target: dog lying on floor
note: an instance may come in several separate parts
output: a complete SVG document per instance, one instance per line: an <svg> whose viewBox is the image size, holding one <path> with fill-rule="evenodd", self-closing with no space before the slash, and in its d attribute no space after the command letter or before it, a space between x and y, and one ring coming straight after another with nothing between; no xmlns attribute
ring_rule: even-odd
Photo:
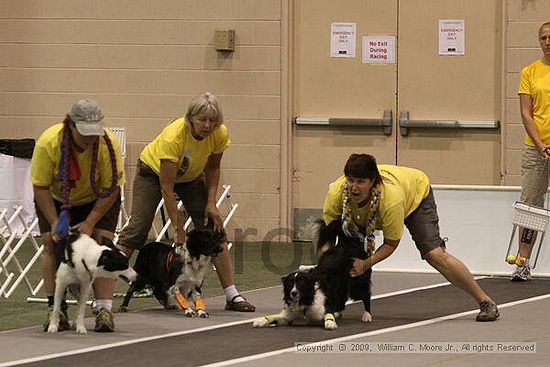
<svg viewBox="0 0 550 367"><path fill-rule="evenodd" d="M188 233L185 248L181 254L177 249L166 244L158 242L152 242L144 246L139 252L134 265L134 269L138 275L136 281L131 284L119 309L120 312L126 312L131 298L134 292L142 290L148 285L152 286L155 298L167 309L178 307L184 310L186 316L191 317L198 316L204 318L209 318L202 296L202 287L204 276L210 264L211 258L216 256L223 251L222 244L226 238L224 233L217 233L209 229L194 229ZM192 301L195 306L195 310L189 306Z"/></svg>
<svg viewBox="0 0 550 367"><path fill-rule="evenodd" d="M324 251L319 258L318 265L307 271L299 271L291 273L282 278L284 309L278 314L258 318L253 321L253 327L280 326L294 324L322 324L326 330L336 329L338 325L336 321L341 315L348 298L363 301L365 311L362 317L363 322L373 321L370 312L370 285L371 269L358 277L351 277L349 273L353 264L353 258L366 258L367 254L361 241L345 236L342 230L340 221L335 221L326 226L323 221L318 221L315 228L314 245L318 249L323 248Z"/></svg>
<svg viewBox="0 0 550 367"><path fill-rule="evenodd" d="M68 286L73 295L78 299L78 311L74 322L77 334L87 334L84 323L85 309L91 287L94 279L99 277L115 279L122 275L128 279L135 279L135 272L129 267L128 260L123 254L113 247L98 244L95 240L87 235L72 232L68 237L58 243L56 256L60 264L56 273L56 285L54 297L54 305L51 319L47 331L49 333L56 333L59 327L61 304Z"/></svg>

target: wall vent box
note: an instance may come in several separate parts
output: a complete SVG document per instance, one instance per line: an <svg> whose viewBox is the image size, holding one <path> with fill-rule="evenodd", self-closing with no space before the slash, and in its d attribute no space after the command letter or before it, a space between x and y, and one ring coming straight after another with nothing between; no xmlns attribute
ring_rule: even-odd
<svg viewBox="0 0 550 367"><path fill-rule="evenodd" d="M217 51L234 51L235 35L235 30L231 29L216 29L215 32L214 46Z"/></svg>

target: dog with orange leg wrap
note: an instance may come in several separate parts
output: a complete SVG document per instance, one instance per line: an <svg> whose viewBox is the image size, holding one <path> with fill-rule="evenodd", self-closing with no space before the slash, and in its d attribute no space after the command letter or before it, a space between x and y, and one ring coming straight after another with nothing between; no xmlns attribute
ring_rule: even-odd
<svg viewBox="0 0 550 367"><path fill-rule="evenodd" d="M198 316L204 318L209 317L202 296L202 285L206 271L210 265L211 259L223 251L222 244L225 239L225 233L217 233L209 229L194 229L187 234L187 240L185 245L181 250L159 242L153 242L145 245L139 253L135 263L134 268L138 275L136 281L132 283L118 311L123 312L127 311L129 302L134 292L141 290L149 284L153 289L153 295L166 309L181 308L188 317ZM191 302L195 305L194 309L190 306Z"/></svg>

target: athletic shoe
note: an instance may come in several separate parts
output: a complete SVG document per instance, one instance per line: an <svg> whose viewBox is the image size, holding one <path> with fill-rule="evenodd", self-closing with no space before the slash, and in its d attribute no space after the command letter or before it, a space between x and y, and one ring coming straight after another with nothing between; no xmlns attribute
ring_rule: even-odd
<svg viewBox="0 0 550 367"><path fill-rule="evenodd" d="M91 301L90 307L93 315L96 316L98 315L99 311L96 304L96 300L95 299Z"/></svg>
<svg viewBox="0 0 550 367"><path fill-rule="evenodd" d="M95 326L94 330L97 332L113 332L115 327L112 312L106 308L102 307L99 311L97 315L96 314Z"/></svg>
<svg viewBox="0 0 550 367"><path fill-rule="evenodd" d="M497 305L495 303L488 301L482 301L480 304L480 311L476 318L476 321L481 322L494 321L499 317L499 313Z"/></svg>
<svg viewBox="0 0 550 367"><path fill-rule="evenodd" d="M530 280L531 278L530 265L525 265L527 266L517 266L511 277L511 281L516 281L520 282Z"/></svg>
<svg viewBox="0 0 550 367"><path fill-rule="evenodd" d="M67 307L62 306L59 318L59 322L58 331L63 331L68 330L70 329L70 325L68 316L67 311ZM52 307L48 307L48 310L47 319L43 326L43 330L47 333L53 312L53 305Z"/></svg>

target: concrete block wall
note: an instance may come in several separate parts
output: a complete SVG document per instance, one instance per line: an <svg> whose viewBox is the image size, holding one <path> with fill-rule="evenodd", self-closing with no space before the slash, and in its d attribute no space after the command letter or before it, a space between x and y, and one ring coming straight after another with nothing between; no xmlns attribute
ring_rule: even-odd
<svg viewBox="0 0 550 367"><path fill-rule="evenodd" d="M281 0L123 0L101 1L77 0L0 0L0 127L4 138L38 137L43 130L62 119L74 101L84 97L94 98L102 105L108 126L125 127L127 136L127 175L126 196L130 202L136 160L142 148L157 135L172 118L184 115L188 101L195 95L207 90L219 96L233 144L223 158L221 182L232 184L232 199L240 205L229 231L230 237L236 228L256 228L258 234L247 239L258 240L268 231L279 226L280 217L281 121ZM213 47L214 31L220 28L235 29L236 44L234 53L219 53Z"/></svg>

